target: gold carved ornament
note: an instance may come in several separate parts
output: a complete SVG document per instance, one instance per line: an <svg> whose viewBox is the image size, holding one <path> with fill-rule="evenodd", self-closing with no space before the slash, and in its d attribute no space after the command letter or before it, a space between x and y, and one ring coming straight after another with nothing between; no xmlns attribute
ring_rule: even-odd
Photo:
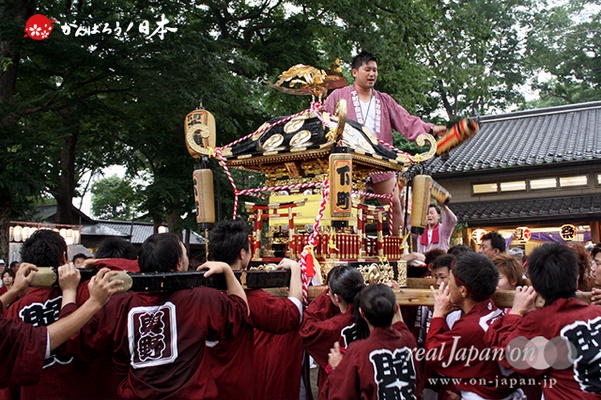
<svg viewBox="0 0 601 400"><path fill-rule="evenodd" d="M390 282L394 280L394 271L388 262L383 262L379 263L374 263L366 265L359 267L359 270L362 274L366 283L372 285Z"/></svg>
<svg viewBox="0 0 601 400"><path fill-rule="evenodd" d="M320 102L326 97L328 90L344 87L346 86L346 81L342 74L342 69L338 58L331 66L328 71L321 70L311 66L302 64L298 64L281 73L278 80L275 84L263 80L264 83L277 90L288 94L299 95L310 95L318 98ZM288 87L283 87L283 83L288 83Z"/></svg>
<svg viewBox="0 0 601 400"><path fill-rule="evenodd" d="M435 139L432 135L428 134L420 134L416 139L416 144L421 147L425 145L427 141L430 145L430 149L426 152L421 154L415 154L413 157L413 163L418 164L427 160L431 159L436 154L437 148L437 143ZM406 155L402 154L398 154L396 160L405 163L411 163L411 159Z"/></svg>

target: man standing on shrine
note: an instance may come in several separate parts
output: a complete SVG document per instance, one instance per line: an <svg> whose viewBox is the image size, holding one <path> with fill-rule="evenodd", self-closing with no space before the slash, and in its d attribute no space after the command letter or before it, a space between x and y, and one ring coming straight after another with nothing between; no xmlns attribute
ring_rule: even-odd
<svg viewBox="0 0 601 400"><path fill-rule="evenodd" d="M347 118L358 122L364 125L378 138L392 145L392 129L396 130L409 140L414 141L420 134L431 133L436 137L444 135L448 129L444 126L436 126L432 124L423 122L419 117L412 116L389 95L375 90L374 86L378 78L377 58L370 52L363 50L351 61L352 73L355 80L353 85L333 91L326 100L325 109L329 114L334 114L338 99L345 99L347 103ZM394 171L385 173L373 174L368 177L373 191L378 194L393 194L393 232L398 235L399 229L402 225L402 209L396 177ZM381 199L382 204L389 205L389 199Z"/></svg>

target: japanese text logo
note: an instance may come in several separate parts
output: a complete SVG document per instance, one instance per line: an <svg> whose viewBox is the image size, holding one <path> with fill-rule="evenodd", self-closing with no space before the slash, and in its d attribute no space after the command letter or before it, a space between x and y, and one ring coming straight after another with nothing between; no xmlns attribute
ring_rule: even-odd
<svg viewBox="0 0 601 400"><path fill-rule="evenodd" d="M130 310L128 314L128 338L130 354L130 362L133 368L137 369L172 363L178 356L178 344L177 329L176 308L173 303L168 302L163 305L150 307L135 307Z"/></svg>
<svg viewBox="0 0 601 400"><path fill-rule="evenodd" d="M51 299L49 299L44 303L37 302L29 304L19 311L19 316L23 322L37 327L42 326L48 326L57 321L61 310L62 296ZM61 356L60 357L52 353L50 357L45 359L43 368L48 368L56 363L61 364L68 364L73 361L73 357Z"/></svg>
<svg viewBox="0 0 601 400"><path fill-rule="evenodd" d="M35 40L42 40L48 38L53 28L51 24L56 22L55 19L50 20L45 16L40 14L36 14L28 19L25 29L26 35L25 33L24 37L30 36L29 37Z"/></svg>
<svg viewBox="0 0 601 400"><path fill-rule="evenodd" d="M53 29L52 23L58 23L64 35L68 36L73 33L75 37L91 36L100 34L107 35L112 35L118 38L126 37L136 31L136 29L133 29L136 24L132 21L123 23L116 21L113 23L104 22L88 24L79 24L72 22L61 22L54 19L51 20L44 15L38 14L28 19L26 24L24 37L28 36L35 40L47 39ZM143 20L137 24L137 31L144 36L147 40L156 37L163 41L165 34L177 32L178 28L168 26L170 21L166 18L165 14L161 14L156 23L154 28L148 20Z"/></svg>

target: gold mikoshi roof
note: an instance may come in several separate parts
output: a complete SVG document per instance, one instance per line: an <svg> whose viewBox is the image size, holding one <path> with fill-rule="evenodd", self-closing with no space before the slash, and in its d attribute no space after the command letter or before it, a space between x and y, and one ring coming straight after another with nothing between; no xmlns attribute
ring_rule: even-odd
<svg viewBox="0 0 601 400"><path fill-rule="evenodd" d="M262 125L252 137L222 151L229 167L264 173L269 180L285 180L287 185L303 178L305 183L308 178L328 173L329 157L338 141L336 137L342 140L343 146L348 147L353 160L353 179L363 179L371 173L391 171L403 171L410 165L410 158L390 150L381 144L368 128L355 121L347 120L344 115L337 116L322 112L319 119L311 110L292 118L284 123L277 123L287 117L274 118ZM430 158L436 150L436 141L429 135L422 135L422 141L430 142L431 150L422 156L422 160ZM330 122L330 126L325 126L322 120ZM266 127L270 128L262 131Z"/></svg>

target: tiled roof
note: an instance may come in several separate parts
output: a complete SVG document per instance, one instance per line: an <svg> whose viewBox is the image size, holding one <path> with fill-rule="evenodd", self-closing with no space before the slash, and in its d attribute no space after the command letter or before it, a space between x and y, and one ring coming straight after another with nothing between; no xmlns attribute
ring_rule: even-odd
<svg viewBox="0 0 601 400"><path fill-rule="evenodd" d="M79 245L68 245L68 260L72 260L74 255L80 254L84 254L88 257L94 257L94 255L89 249L82 245L78 244Z"/></svg>
<svg viewBox="0 0 601 400"><path fill-rule="evenodd" d="M55 218L57 211L57 204L47 204L45 205L39 205L35 207L34 218L35 221L41 221L51 223L55 223ZM72 206L70 210L70 219L69 224L74 225L87 224L94 223L94 220L82 212L78 209L76 207Z"/></svg>
<svg viewBox="0 0 601 400"><path fill-rule="evenodd" d="M451 204L449 206L460 222L467 222L469 226L497 226L505 224L531 224L546 221L555 221L560 220L566 223L574 221L588 221L599 218L601 214L601 195L585 195L583 196L576 196L532 199L503 200L499 201L475 202Z"/></svg>
<svg viewBox="0 0 601 400"><path fill-rule="evenodd" d="M524 167L542 164L567 163L591 160L601 160L601 101L572 105L480 117L481 130L473 137L450 152L448 157L432 159L427 168L435 175L520 166Z"/></svg>
<svg viewBox="0 0 601 400"><path fill-rule="evenodd" d="M134 222L133 227L131 221L123 221L93 220L82 212L74 207L71 209L73 225L80 221L82 225L81 234L85 236L115 236L125 238L131 237L131 242L135 244L141 244L150 236L154 233L154 226L150 223ZM57 204L46 205L36 206L36 220L40 220L46 222L53 222L56 214ZM200 235L191 230L190 240L190 244L196 245L205 244L205 239ZM183 230L183 237L185 238L187 230Z"/></svg>
<svg viewBox="0 0 601 400"><path fill-rule="evenodd" d="M125 221L115 221L97 220L98 225L106 227L119 232L129 237L131 233L131 243L138 244L142 243L150 236L154 234L154 226L150 223L134 223L132 229L132 223ZM190 244L205 244L205 239L191 230ZM183 236L185 239L186 230L184 230Z"/></svg>
<svg viewBox="0 0 601 400"><path fill-rule="evenodd" d="M82 226L81 233L82 235L97 236L114 236L128 238L129 234L122 233L121 231L113 229L107 226L100 224L94 225L86 225Z"/></svg>

